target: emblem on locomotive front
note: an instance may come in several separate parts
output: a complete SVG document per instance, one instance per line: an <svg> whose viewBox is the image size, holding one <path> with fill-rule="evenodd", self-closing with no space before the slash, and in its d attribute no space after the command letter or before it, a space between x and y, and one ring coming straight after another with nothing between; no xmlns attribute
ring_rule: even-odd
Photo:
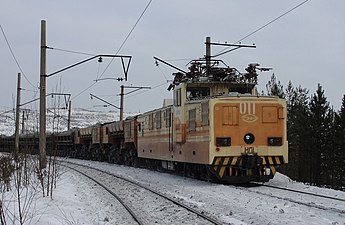
<svg viewBox="0 0 345 225"><path fill-rule="evenodd" d="M258 116L256 116L255 107L255 102L241 102L240 105L240 114L242 115L241 117L243 121L248 123L252 123L258 120Z"/></svg>

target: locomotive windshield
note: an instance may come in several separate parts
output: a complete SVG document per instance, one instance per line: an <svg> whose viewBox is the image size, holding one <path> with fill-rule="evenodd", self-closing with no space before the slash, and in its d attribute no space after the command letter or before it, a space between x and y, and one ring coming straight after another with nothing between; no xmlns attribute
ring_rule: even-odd
<svg viewBox="0 0 345 225"><path fill-rule="evenodd" d="M189 100L195 100L207 97L208 96L210 96L210 88L208 87L188 87L186 91L188 101Z"/></svg>
<svg viewBox="0 0 345 225"><path fill-rule="evenodd" d="M252 87L230 87L229 90L229 94L233 93L244 94L251 94L252 92Z"/></svg>

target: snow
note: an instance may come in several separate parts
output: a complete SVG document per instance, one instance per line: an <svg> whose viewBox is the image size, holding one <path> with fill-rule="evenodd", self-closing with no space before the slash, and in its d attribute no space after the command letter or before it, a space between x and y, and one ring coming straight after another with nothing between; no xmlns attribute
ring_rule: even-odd
<svg viewBox="0 0 345 225"><path fill-rule="evenodd" d="M86 178L67 170L59 181L59 185L53 192L53 199L47 198L41 198L40 204L48 206L45 211L40 220L37 224L96 224L113 224L117 221L121 221L121 217L113 212L122 212L118 215L126 214L125 210L113 203L107 192ZM108 222L110 221L115 222L113 223ZM127 221L122 224L126 224ZM115 223L120 225L121 223Z"/></svg>
<svg viewBox="0 0 345 225"><path fill-rule="evenodd" d="M262 187L249 187L215 184L183 177L171 174L124 166L92 161L85 161L73 159L63 159L65 160L92 166L136 181L169 195L193 207L197 210L207 212L227 224L319 224L345 225L345 206L344 202L310 196ZM129 224L133 224L133 220L118 203L96 184L88 179L69 169L60 167L61 174L57 180L57 188L53 190L53 197L40 197L41 193L37 194L34 207L30 209L34 216L28 224ZM278 172L275 177L267 184L303 191L345 199L345 192L311 186L293 181ZM177 219L175 224L181 224L184 222Z"/></svg>
<svg viewBox="0 0 345 225"><path fill-rule="evenodd" d="M119 119L119 112L110 111L108 112L89 110L78 108L73 108L71 111L71 128L78 127L78 128L91 126L100 123L111 122ZM47 133L55 132L59 132L66 131L67 127L68 110L64 109L47 109ZM9 112L0 112L0 135L4 135L9 136L13 135L15 131L15 117L13 111ZM25 120L24 133L34 133L38 131L39 123L39 112L36 110L31 110L25 113ZM138 114L136 113L125 112L124 118ZM20 124L22 124L22 116L20 116ZM22 133L22 126L19 127ZM55 116L59 114L59 117Z"/></svg>

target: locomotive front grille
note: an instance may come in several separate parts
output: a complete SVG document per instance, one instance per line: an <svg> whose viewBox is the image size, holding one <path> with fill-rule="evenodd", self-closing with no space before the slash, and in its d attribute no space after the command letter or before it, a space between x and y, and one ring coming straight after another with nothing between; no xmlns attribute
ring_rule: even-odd
<svg viewBox="0 0 345 225"><path fill-rule="evenodd" d="M278 165L283 164L284 162L283 156L267 156L261 157L254 154L249 155L247 154L243 154L240 156L226 156L215 157L212 164L211 168L211 172L217 177L219 181L229 181L234 182L237 178L240 182L242 180L247 182L250 181L255 181L259 177L268 176L272 176L276 173L275 166Z"/></svg>

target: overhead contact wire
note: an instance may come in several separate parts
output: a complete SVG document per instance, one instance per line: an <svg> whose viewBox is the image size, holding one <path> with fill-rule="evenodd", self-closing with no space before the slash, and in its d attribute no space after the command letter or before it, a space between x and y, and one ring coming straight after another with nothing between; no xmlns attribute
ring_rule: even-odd
<svg viewBox="0 0 345 225"><path fill-rule="evenodd" d="M150 5L152 1L153 0L150 0L146 6L136 22L130 31L121 45L115 54L116 55L118 54L123 47L134 30L141 19L144 15ZM101 78L107 70L113 61L114 59L113 57L106 67L102 73L99 78Z"/></svg>
<svg viewBox="0 0 345 225"><path fill-rule="evenodd" d="M127 41L130 36L141 19L147 10L150 5L152 1L153 0L150 0L146 6L138 19L130 31L121 45L117 51L115 55L117 55L120 51L124 45ZM72 100L79 96L88 90L98 82L94 81L91 85L86 88L81 92L76 95ZM108 64L104 70L99 77L98 75L97 78L97 79L101 78L107 70L113 61L114 59L113 57L110 62Z"/></svg>
<svg viewBox="0 0 345 225"><path fill-rule="evenodd" d="M268 26L275 22L286 15L298 8L309 1L310 0L306 0L292 8L286 12L279 16L262 26L242 38L235 42L235 44L240 42L256 33ZM220 54L230 48L228 47L215 54L217 55Z"/></svg>
<svg viewBox="0 0 345 225"><path fill-rule="evenodd" d="M95 56L96 54L87 53L83 52L75 51L63 49L53 47L49 47L49 49L59 51L71 53L76 54L91 56Z"/></svg>
<svg viewBox="0 0 345 225"><path fill-rule="evenodd" d="M19 69L23 75L26 80L32 87L36 88L38 88L34 86L27 77L21 67L16 57L8 40L3 28L1 24L0 25L1 30L6 42L9 49L13 58L17 65Z"/></svg>

